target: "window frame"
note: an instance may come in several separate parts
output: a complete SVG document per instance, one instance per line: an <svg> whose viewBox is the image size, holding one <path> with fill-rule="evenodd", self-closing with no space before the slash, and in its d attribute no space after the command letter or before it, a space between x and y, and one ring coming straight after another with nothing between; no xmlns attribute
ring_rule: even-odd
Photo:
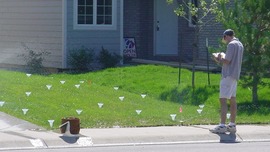
<svg viewBox="0 0 270 152"><path fill-rule="evenodd" d="M194 23L193 19L194 21L194 16L191 15L190 10L188 10L189 16L188 20L189 19L188 23L189 21L189 27L196 27L196 23ZM194 7L198 7L199 3L198 0L190 0L188 1L196 6ZM195 20L197 20L196 18Z"/></svg>
<svg viewBox="0 0 270 152"><path fill-rule="evenodd" d="M117 0L112 0L112 24L97 24L97 0L93 0L93 24L78 24L78 0L73 0L74 11L73 12L73 26L75 30L116 30L116 26L117 12Z"/></svg>

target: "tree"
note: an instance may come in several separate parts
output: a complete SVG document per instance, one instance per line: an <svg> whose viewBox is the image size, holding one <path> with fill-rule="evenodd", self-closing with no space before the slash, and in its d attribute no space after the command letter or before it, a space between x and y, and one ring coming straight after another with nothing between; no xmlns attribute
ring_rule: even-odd
<svg viewBox="0 0 270 152"><path fill-rule="evenodd" d="M248 76L242 78L243 80L243 85L248 88L252 88L252 101L254 104L258 104L258 87L265 84L262 79L269 71L270 63L270 0L261 0L257 1L251 0L234 0L233 7L230 7L226 4L229 0L219 0L219 5L216 13L218 21L222 23L226 28L231 28L236 32L237 36L243 43L244 47L243 70ZM217 11L221 9L223 11Z"/></svg>
<svg viewBox="0 0 270 152"><path fill-rule="evenodd" d="M215 20L215 16L210 16L209 18L209 14L213 13L214 11L217 12L217 1L219 0L211 0L211 2L207 2L204 0L178 0L179 4L178 8L174 10L177 16L183 17L186 21L188 21L190 25L194 25L194 34L195 34L193 43L192 48L192 59L193 57L192 66L192 87L194 91L195 85L195 68L196 60L197 56L198 44L199 35L204 26L207 26L211 21ZM169 4L173 4L172 3L177 0L167 0L168 5Z"/></svg>

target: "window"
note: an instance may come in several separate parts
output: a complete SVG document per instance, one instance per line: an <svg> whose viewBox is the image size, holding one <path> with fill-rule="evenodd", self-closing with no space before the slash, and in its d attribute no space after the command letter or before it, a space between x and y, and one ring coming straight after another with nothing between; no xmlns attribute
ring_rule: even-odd
<svg viewBox="0 0 270 152"><path fill-rule="evenodd" d="M75 29L114 29L116 28L115 24L116 16L116 0L74 0L74 24Z"/></svg>
<svg viewBox="0 0 270 152"><path fill-rule="evenodd" d="M107 24L111 25L112 23L112 0L98 0L97 3L97 24L102 24L109 25Z"/></svg>
<svg viewBox="0 0 270 152"><path fill-rule="evenodd" d="M197 20L197 16L192 16L192 15L189 10L189 25L190 27L194 27L196 24ZM190 0L190 2L192 6L193 7L198 8L198 0Z"/></svg>
<svg viewBox="0 0 270 152"><path fill-rule="evenodd" d="M77 12L78 16L77 20L77 24L93 24L93 0L78 0L78 3L77 8L78 8Z"/></svg>

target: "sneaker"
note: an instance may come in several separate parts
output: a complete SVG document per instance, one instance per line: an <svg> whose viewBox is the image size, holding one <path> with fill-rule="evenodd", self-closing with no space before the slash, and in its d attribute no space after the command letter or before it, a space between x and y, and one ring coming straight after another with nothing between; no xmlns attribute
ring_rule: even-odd
<svg viewBox="0 0 270 152"><path fill-rule="evenodd" d="M227 129L226 126L218 126L213 129L208 130L213 133L222 134L226 133Z"/></svg>
<svg viewBox="0 0 270 152"><path fill-rule="evenodd" d="M237 132L236 131L236 126L234 125L230 125L226 126L228 132L233 133Z"/></svg>

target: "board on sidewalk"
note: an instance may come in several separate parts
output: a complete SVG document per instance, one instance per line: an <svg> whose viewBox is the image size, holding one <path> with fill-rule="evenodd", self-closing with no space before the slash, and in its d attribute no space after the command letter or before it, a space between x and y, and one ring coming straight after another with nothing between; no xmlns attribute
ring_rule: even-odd
<svg viewBox="0 0 270 152"><path fill-rule="evenodd" d="M221 133L214 133L210 131L211 133L216 134L220 137L220 143L237 143L240 141L237 141L237 137L235 132L231 132Z"/></svg>

